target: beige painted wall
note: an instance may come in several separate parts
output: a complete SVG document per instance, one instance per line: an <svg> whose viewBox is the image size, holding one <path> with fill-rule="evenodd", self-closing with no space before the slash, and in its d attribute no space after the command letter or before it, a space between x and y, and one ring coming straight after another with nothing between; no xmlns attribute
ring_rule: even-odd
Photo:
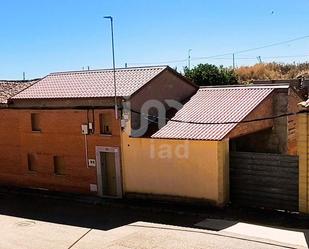
<svg viewBox="0 0 309 249"><path fill-rule="evenodd" d="M309 117L307 112L297 115L297 150L299 157L299 211L303 213L309 213L309 178L308 174L309 164L309 142L308 144L309 138Z"/></svg>
<svg viewBox="0 0 309 249"><path fill-rule="evenodd" d="M228 200L229 194L228 173L228 141L196 141L138 138L130 138L123 132L122 139L122 164L124 193L147 194L165 196L202 199L220 206L224 205Z"/></svg>

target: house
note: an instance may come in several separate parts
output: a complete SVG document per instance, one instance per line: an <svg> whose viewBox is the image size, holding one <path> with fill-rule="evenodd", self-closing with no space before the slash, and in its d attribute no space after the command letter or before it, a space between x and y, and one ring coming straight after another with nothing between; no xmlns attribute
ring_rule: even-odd
<svg viewBox="0 0 309 249"><path fill-rule="evenodd" d="M113 70L101 70L53 73L49 75L7 100L7 104L0 109L2 130L0 137L1 144L0 177L1 184L58 191L91 194L103 197L136 197L200 202L223 206L230 200L230 192L235 190L234 177L234 153L270 154L278 161L280 168L287 163L288 167L282 174L290 169L295 177L298 150L296 137L297 105L302 99L289 84L273 84L209 87L198 88L177 72L166 66L116 69L116 99L113 81ZM297 191L298 179L293 185L292 194ZM249 186L247 182L239 184L244 191ZM117 120L114 109L115 99L118 107ZM268 172L262 174L274 174L273 170ZM267 170L269 165L262 165Z"/></svg>
<svg viewBox="0 0 309 249"><path fill-rule="evenodd" d="M113 80L113 70L102 70L67 72L52 73L8 100L8 105L0 110L2 131L0 135L1 146L0 171L0 184L42 189L55 191L81 193L112 197L121 197L124 191L123 187L122 166L122 128L129 119L120 108L125 104L130 105L137 110L147 101L161 102L166 99L171 99L181 102L193 95L197 90L196 86L168 66L160 66L156 67L148 67L126 68L116 70L116 102L119 108L117 120L114 109L115 101L115 90ZM138 121L136 116L136 121L133 126L138 130ZM164 102L162 105L168 110L168 106Z"/></svg>
<svg viewBox="0 0 309 249"><path fill-rule="evenodd" d="M286 84L274 85L225 86L200 88L196 94L187 102L165 126L153 134L151 138L134 138L124 133L122 138L123 158L123 170L124 186L127 196L176 199L207 202L214 205L223 206L229 201L230 185L230 170L229 166L230 154L234 152L255 152L274 153L280 155L296 155L297 151L296 142L296 115L285 115L297 111L297 104L301 99L295 91Z"/></svg>
<svg viewBox="0 0 309 249"><path fill-rule="evenodd" d="M258 84L261 85L261 84L265 85L269 85L274 84L274 85L287 84L297 92L303 99L307 99L308 97L308 85L309 81L307 76L306 78L306 74L300 74L300 75L293 79L289 79L271 80L255 80L250 83L254 84Z"/></svg>
<svg viewBox="0 0 309 249"><path fill-rule="evenodd" d="M18 173L19 165L20 161L18 160L20 152L19 144L20 144L19 126L19 122L18 115L11 111L7 111L9 100L11 97L26 89L36 83L39 80L19 81L15 81L1 80L0 83L0 143L1 153L0 151L1 176L2 182L0 183L4 185L10 181L11 174Z"/></svg>
<svg viewBox="0 0 309 249"><path fill-rule="evenodd" d="M0 106L3 107L7 105L8 101L8 99L12 97L22 91L29 87L38 81L40 79L36 79L32 80L15 81L9 80L0 80Z"/></svg>

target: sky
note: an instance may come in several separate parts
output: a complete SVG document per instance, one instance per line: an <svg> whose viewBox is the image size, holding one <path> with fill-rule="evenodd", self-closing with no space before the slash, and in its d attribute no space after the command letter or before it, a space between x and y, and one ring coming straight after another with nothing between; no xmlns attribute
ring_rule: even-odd
<svg viewBox="0 0 309 249"><path fill-rule="evenodd" d="M24 71L27 79L41 77L55 71L81 70L88 67L95 69L112 67L110 22L102 17L108 15L114 16L116 67L124 67L125 63L130 66L167 64L181 71L187 64L188 50L191 49L191 66L201 63L210 63L218 65L233 66L232 53L235 52L290 40L300 37L308 36L303 39L249 52L235 54L235 66L256 64L258 55L265 62L272 61L288 63L296 63L309 60L309 31L308 27L309 19L309 0L253 0L249 1L239 0L114 0L31 0L23 1L13 0L9 1L1 1L0 30L0 79L21 79ZM197 59L201 57L209 57L222 54L228 55L215 58Z"/></svg>

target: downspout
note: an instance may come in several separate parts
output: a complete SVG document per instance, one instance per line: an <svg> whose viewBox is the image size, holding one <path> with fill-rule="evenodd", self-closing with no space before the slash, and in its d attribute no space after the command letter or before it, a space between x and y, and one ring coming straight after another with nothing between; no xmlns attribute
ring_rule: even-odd
<svg viewBox="0 0 309 249"><path fill-rule="evenodd" d="M86 168L89 168L88 159L89 161L88 152L88 147L87 134L84 134L84 138L85 152ZM89 135L89 109L87 109L87 121L88 133Z"/></svg>
<svg viewBox="0 0 309 249"><path fill-rule="evenodd" d="M85 155L86 163L86 167L89 168L88 161L89 160L88 155L88 145L87 136L85 133L84 137L85 141Z"/></svg>

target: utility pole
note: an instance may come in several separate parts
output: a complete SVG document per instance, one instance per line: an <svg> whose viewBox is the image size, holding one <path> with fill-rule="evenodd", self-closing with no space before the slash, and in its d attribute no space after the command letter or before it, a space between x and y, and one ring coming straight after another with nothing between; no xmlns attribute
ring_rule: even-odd
<svg viewBox="0 0 309 249"><path fill-rule="evenodd" d="M117 92L116 77L116 73L115 56L114 39L114 32L113 17L111 16L104 16L105 19L109 19L110 21L111 27L111 31L112 49L113 67L113 72L114 86L115 110L115 118L117 121L118 117L118 111L117 96Z"/></svg>
<svg viewBox="0 0 309 249"><path fill-rule="evenodd" d="M191 55L192 49L189 49L188 52L188 68L190 71L191 67Z"/></svg>
<svg viewBox="0 0 309 249"><path fill-rule="evenodd" d="M233 52L233 70L235 70L235 54Z"/></svg>

